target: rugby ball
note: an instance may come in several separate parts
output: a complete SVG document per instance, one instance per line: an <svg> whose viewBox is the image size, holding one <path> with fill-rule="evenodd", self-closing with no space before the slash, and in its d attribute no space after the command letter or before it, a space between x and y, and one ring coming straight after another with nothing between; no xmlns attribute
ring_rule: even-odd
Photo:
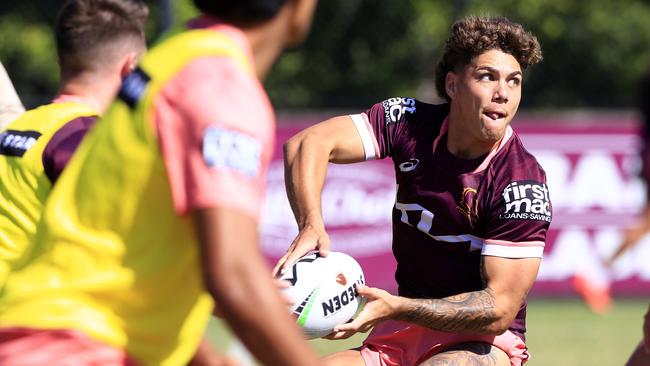
<svg viewBox="0 0 650 366"><path fill-rule="evenodd" d="M320 256L317 252L310 252L298 260L286 270L280 278L289 282L291 286L283 289L284 294L293 302L291 310L296 317L296 322L303 330L308 339L319 338L331 333L335 326L348 322L363 305L364 300L356 294L355 284L365 284L364 276L361 268L357 261L349 255L339 252L331 252L325 257Z"/></svg>

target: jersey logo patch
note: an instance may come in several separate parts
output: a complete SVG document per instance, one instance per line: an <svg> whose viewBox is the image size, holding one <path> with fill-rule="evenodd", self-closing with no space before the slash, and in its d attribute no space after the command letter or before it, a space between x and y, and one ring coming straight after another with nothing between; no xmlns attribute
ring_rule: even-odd
<svg viewBox="0 0 650 366"><path fill-rule="evenodd" d="M252 136L236 131L215 127L208 127L205 132L202 150L204 162L211 167L229 169L251 177L257 176L261 167L262 143Z"/></svg>
<svg viewBox="0 0 650 366"><path fill-rule="evenodd" d="M34 131L25 131L7 130L0 133L0 155L19 157L22 157L36 142L41 135L41 133Z"/></svg>
<svg viewBox="0 0 650 366"><path fill-rule="evenodd" d="M476 201L478 192L475 188L465 187L462 193L460 203L456 207L459 211L467 220L471 224L472 224L478 221L478 214Z"/></svg>
<svg viewBox="0 0 650 366"><path fill-rule="evenodd" d="M420 159L410 159L407 161L402 163L398 166L401 172L409 172L415 170L420 161L418 160Z"/></svg>
<svg viewBox="0 0 650 366"><path fill-rule="evenodd" d="M387 124L392 122L396 122L406 113L414 114L416 110L415 101L413 98L405 98L398 97L394 98L391 98L381 102L385 112L385 121Z"/></svg>
<svg viewBox="0 0 650 366"><path fill-rule="evenodd" d="M507 185L502 194L504 201L504 212L499 215L500 219L536 220L540 221L551 222L551 208L547 185L544 183L528 180L522 181L514 181Z"/></svg>

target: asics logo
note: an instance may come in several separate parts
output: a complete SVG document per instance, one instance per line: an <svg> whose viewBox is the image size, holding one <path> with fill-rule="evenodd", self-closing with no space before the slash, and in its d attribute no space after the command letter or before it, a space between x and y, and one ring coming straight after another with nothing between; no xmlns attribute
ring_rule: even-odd
<svg viewBox="0 0 650 366"><path fill-rule="evenodd" d="M399 167L400 171L405 172L409 172L414 170L420 162L419 159L409 159L409 160L400 164L399 163Z"/></svg>

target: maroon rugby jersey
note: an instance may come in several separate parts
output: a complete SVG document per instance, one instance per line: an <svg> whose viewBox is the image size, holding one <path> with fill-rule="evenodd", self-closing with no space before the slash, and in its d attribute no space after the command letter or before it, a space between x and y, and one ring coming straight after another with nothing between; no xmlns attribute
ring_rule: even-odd
<svg viewBox="0 0 650 366"><path fill-rule="evenodd" d="M546 181L545 173L536 160L523 146L519 138L509 126L499 148L487 155L470 161L456 157L447 150L447 128L448 104L434 105L420 102L410 98L392 98L375 105L365 113L351 116L363 140L367 159L391 157L394 163L398 188L395 206L393 210L393 252L397 261L396 277L399 295L414 298L438 298L483 289L480 273L480 255L486 255L513 258L542 257L546 233L551 220L551 208ZM509 329L522 337L525 330L525 302Z"/></svg>

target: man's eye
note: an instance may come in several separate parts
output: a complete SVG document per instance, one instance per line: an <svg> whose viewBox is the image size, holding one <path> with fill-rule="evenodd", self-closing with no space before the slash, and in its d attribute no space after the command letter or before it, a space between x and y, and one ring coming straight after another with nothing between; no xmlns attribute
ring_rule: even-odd
<svg viewBox="0 0 650 366"><path fill-rule="evenodd" d="M521 83L521 79L517 78L512 78L514 79L511 79L509 83L513 86L519 86Z"/></svg>
<svg viewBox="0 0 650 366"><path fill-rule="evenodd" d="M485 74L483 74L479 75L479 80L484 81L489 81L493 80L493 78L491 74L487 73Z"/></svg>

